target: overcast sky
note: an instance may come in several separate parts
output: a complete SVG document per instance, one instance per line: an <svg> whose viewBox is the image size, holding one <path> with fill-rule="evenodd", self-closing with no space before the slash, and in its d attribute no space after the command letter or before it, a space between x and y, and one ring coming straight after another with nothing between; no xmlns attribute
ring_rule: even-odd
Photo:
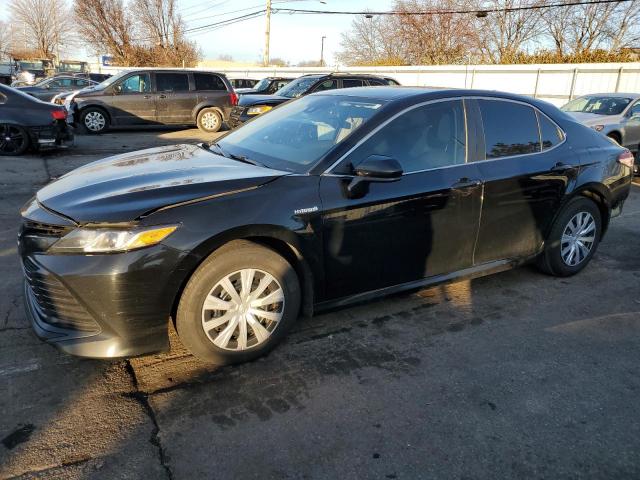
<svg viewBox="0 0 640 480"><path fill-rule="evenodd" d="M325 62L331 63L334 55L339 49L340 33L349 29L353 17L346 15L294 15L282 13L272 14L271 25L271 58L279 57L294 63L305 60L320 60L321 36L326 36L325 45ZM222 54L229 54L239 61L256 61L261 59L264 44L265 18L262 16L211 31L197 34L190 34L189 38L197 42L203 53L203 58L214 59ZM188 28L192 28L239 16L264 8L267 0L175 0ZM325 0L324 4L317 0L272 0L273 8L281 7L326 10L388 10L392 8L393 0ZM0 0L0 20L9 21L9 8L10 0ZM75 56L82 56L81 52L73 52Z"/></svg>

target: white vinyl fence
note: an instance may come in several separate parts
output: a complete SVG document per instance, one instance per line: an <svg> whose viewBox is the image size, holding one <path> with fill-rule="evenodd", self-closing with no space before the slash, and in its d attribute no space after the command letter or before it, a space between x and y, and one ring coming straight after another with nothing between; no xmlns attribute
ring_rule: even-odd
<svg viewBox="0 0 640 480"><path fill-rule="evenodd" d="M381 74L391 76L404 86L418 86L499 90L536 97L559 106L578 96L591 93L618 92L640 92L640 63L606 63L602 64L551 64L517 65L460 65L438 66L382 67L344 67L336 68L304 67L277 67L225 68L215 69L226 74L230 79L241 78L259 79L269 76L278 75L296 77L304 74L337 71L359 73ZM122 69L93 66L92 71L115 72ZM201 70L213 70L202 66Z"/></svg>

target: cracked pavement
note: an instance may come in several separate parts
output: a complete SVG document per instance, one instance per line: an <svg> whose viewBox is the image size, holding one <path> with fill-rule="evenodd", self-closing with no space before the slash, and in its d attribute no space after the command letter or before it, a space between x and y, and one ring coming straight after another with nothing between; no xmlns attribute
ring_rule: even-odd
<svg viewBox="0 0 640 480"><path fill-rule="evenodd" d="M299 321L290 336L267 357L245 365L215 369L189 356L172 330L170 352L127 360L111 361L84 360L68 356L34 338L22 309L21 273L15 245L20 207L51 177L109 154L157 145L214 138L193 130L150 130L79 137L73 150L14 158L0 158L0 445L0 478L213 479L454 478L640 478L640 279L640 186L634 186L622 216L616 219L590 266L577 276L562 280L542 275L530 266L470 281L395 296Z"/></svg>

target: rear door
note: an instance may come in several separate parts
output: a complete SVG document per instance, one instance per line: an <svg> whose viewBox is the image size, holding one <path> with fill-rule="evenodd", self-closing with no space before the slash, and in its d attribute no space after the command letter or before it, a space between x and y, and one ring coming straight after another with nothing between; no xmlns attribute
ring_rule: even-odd
<svg viewBox="0 0 640 480"><path fill-rule="evenodd" d="M468 148L464 103L461 99L422 105L406 111L382 127L353 151L330 173L321 176L320 190L323 208L323 239L327 298L332 299L415 281L471 267L480 214L482 185L479 179L478 164L466 161L473 150ZM345 187L352 179L350 166L356 166L372 154L394 158L401 164L404 172L401 178L392 182L370 183L365 194L359 198L349 198Z"/></svg>
<svg viewBox="0 0 640 480"><path fill-rule="evenodd" d="M157 71L155 75L157 114L157 122L164 124L184 124L193 123L192 112L197 103L197 96L195 92L190 89L189 72L165 72Z"/></svg>
<svg viewBox="0 0 640 480"><path fill-rule="evenodd" d="M640 100L636 100L631 106L624 117L624 145L627 148L633 151L637 151L640 143Z"/></svg>
<svg viewBox="0 0 640 480"><path fill-rule="evenodd" d="M576 177L579 165L578 157L564 140L564 133L551 119L528 104L498 99L480 99L470 101L470 109L479 121L481 136L484 144L477 165L485 182L480 227L474 259L475 265L495 260L523 257L537 253L542 245L548 230L569 185Z"/></svg>

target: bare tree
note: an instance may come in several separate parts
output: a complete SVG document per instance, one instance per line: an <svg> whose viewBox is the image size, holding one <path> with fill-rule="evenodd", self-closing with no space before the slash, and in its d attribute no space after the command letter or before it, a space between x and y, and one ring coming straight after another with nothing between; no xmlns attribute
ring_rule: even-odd
<svg viewBox="0 0 640 480"><path fill-rule="evenodd" d="M483 18L478 18L477 23L479 46L486 60L492 63L510 63L514 61L518 53L528 49L534 43L541 40L544 30L540 17L540 10L510 10L515 8L538 5L542 0L529 1L525 0L482 0L475 5L478 10L487 9L495 10Z"/></svg>
<svg viewBox="0 0 640 480"><path fill-rule="evenodd" d="M400 39L395 34L395 21L392 17L378 16L360 16L353 20L350 31L342 33L341 50L336 57L342 62L350 65L367 64L390 64L399 65L405 63L402 53L402 47Z"/></svg>
<svg viewBox="0 0 640 480"><path fill-rule="evenodd" d="M0 58L6 57L10 49L10 42L11 38L10 31L8 24L4 21L0 21Z"/></svg>
<svg viewBox="0 0 640 480"><path fill-rule="evenodd" d="M131 65L135 60L133 40L133 22L127 13L122 0L75 0L75 14L80 35L94 48L97 53L108 53L113 56L116 62L123 65Z"/></svg>
<svg viewBox="0 0 640 480"><path fill-rule="evenodd" d="M43 58L51 58L58 55L60 47L69 42L72 31L68 9L64 0L13 0L10 7L11 17L19 37L16 47L32 51Z"/></svg>

